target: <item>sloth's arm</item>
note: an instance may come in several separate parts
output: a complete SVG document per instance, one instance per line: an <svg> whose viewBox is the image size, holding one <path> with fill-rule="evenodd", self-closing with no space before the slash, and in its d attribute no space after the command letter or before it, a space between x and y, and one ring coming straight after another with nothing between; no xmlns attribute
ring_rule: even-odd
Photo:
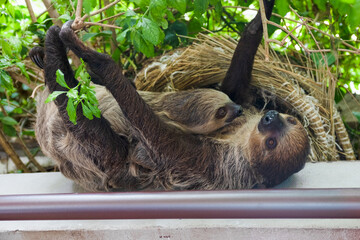
<svg viewBox="0 0 360 240"><path fill-rule="evenodd" d="M77 109L77 126L70 122L66 109L68 101L66 94L62 94L55 99L55 103L58 109L65 126L81 144L85 148L90 150L88 155L92 155L93 159L104 157L102 153L95 150L101 148L104 152L115 155L119 158L125 158L127 154L128 143L126 139L114 133L110 126L109 122L101 116L101 118L95 118L91 121L84 116L79 106ZM71 87L75 87L78 83L70 66L67 58L65 46L63 44L59 36L60 28L53 25L47 32L45 44L45 54L44 69L46 86L49 88L50 92L68 90L56 83L56 72L59 68L64 73L64 77L68 86ZM95 148L91 146L99 147L100 148Z"/></svg>
<svg viewBox="0 0 360 240"><path fill-rule="evenodd" d="M248 89L251 79L251 75L253 67L254 59L256 53L259 45L262 39L263 32L260 9L255 18L248 24L243 32L236 48L229 68L223 81L221 86L221 90L225 93L235 102L239 104L243 103L246 98L246 93ZM275 0L264 0L266 16L268 19L270 18L274 3Z"/></svg>
<svg viewBox="0 0 360 240"><path fill-rule="evenodd" d="M85 46L78 38L71 28L71 22L67 22L62 28L60 33L60 37L64 44L72 50L76 55L84 60L87 64L89 69L101 79L102 83L110 92L119 105L134 130L136 135L147 150L151 157L156 163L157 167L161 167L162 164L168 164L161 161L164 157L169 161L174 160L179 157L183 159L194 156L194 144L200 144L195 137L175 132L166 125L152 110L141 97L128 79L123 75L119 66L107 55L99 53Z"/></svg>

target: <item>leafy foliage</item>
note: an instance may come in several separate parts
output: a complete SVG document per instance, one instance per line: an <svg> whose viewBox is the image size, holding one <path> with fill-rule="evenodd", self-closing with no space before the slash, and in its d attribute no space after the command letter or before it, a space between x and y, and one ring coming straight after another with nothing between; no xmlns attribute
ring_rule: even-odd
<svg viewBox="0 0 360 240"><path fill-rule="evenodd" d="M81 104L82 110L83 115L91 121L94 117L100 118L101 114L100 110L98 108L99 103L98 102L95 94L94 87L90 85L91 79L89 75L85 70L85 65L82 60L82 63L76 71L75 78L79 80L79 84L74 88L70 88L67 84L64 78L64 74L59 70L57 70L56 75L56 79L57 83L63 87L68 89L68 91L55 91L49 95L45 102L48 103L55 100L59 95L64 94L68 97L67 110L69 117L70 121L75 125L78 123L76 122L77 116L77 109L80 103Z"/></svg>

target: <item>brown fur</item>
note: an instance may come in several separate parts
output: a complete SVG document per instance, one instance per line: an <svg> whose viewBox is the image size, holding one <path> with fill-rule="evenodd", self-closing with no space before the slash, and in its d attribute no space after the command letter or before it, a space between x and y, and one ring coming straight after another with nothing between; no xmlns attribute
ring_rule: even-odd
<svg viewBox="0 0 360 240"><path fill-rule="evenodd" d="M309 147L308 136L299 121L288 115L262 113L253 109L246 109L243 115L237 118L232 114L217 119L219 109L225 107L232 111L235 105L222 93L211 90L196 90L188 92L166 93L159 94L137 92L128 80L124 78L119 67L107 56L91 50L80 41L67 23L61 30L56 27L49 28L45 44L45 77L47 89L40 98L39 102L36 129L37 138L45 154L57 161L63 174L79 183L88 190L148 189L236 189L260 186L270 187L279 183L302 168L307 158ZM67 60L65 45L86 62L91 72L97 76L96 82L106 87L107 91L97 92L103 117L90 120L86 119L78 108L78 125L73 125L68 119L66 110L67 100L66 95L60 95L53 103L47 104L42 103L50 91L65 90L55 82L55 73L58 68L64 73L67 84L71 87L78 85ZM237 103L242 103L243 99L241 92L247 89L253 62L253 56L261 39L262 32L260 12L249 25L242 36L234 55L232 63L221 88ZM274 0L264 1L268 16L271 11Z"/></svg>

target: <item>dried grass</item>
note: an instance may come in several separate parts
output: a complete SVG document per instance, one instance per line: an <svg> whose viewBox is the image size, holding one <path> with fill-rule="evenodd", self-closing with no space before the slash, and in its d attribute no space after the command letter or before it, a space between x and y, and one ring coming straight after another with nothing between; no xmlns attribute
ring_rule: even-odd
<svg viewBox="0 0 360 240"><path fill-rule="evenodd" d="M332 76L324 69L315 69L312 65L311 60L307 59L300 65L293 64L287 56L281 58L275 52L271 52L269 61L265 61L264 49L260 46L254 64L252 84L257 88L270 93L279 101L287 103L289 110L294 110L301 119L309 135L312 149L311 161L330 161L340 159L339 152L347 160L355 160L355 156L342 120L334 105L333 91L325 85L331 84ZM181 49L169 55L164 56L149 65L138 74L135 81L138 90L159 91L172 91L211 86L222 81L230 64L237 42L233 39L221 37L213 37L201 34L196 42L191 46L185 49Z"/></svg>

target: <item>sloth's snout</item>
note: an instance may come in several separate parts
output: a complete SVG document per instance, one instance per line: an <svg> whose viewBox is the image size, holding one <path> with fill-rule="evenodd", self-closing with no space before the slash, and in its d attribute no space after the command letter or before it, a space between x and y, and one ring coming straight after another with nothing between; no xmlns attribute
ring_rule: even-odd
<svg viewBox="0 0 360 240"><path fill-rule="evenodd" d="M240 105L233 103L234 104L230 104L226 107L228 107L229 116L226 120L226 122L231 122L236 118L242 115L243 111L242 107Z"/></svg>
<svg viewBox="0 0 360 240"><path fill-rule="evenodd" d="M277 111L273 110L272 110L270 111L269 111L262 117L258 126L259 131L263 133L263 132L270 131L274 131L281 130L284 126L283 118L280 115Z"/></svg>

